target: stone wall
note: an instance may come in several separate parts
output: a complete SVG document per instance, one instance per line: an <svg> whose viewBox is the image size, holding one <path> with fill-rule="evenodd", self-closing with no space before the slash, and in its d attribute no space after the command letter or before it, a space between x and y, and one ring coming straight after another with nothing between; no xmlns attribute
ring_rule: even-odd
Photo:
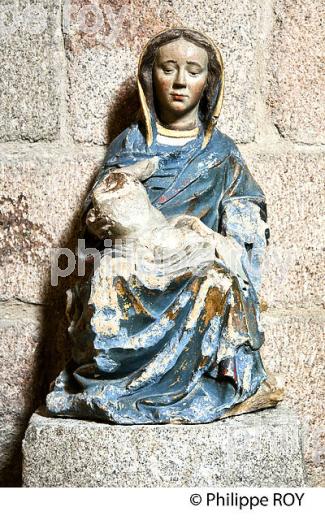
<svg viewBox="0 0 325 520"><path fill-rule="evenodd" d="M50 284L50 250L54 247L74 247L80 204L104 156L106 144L132 120L137 104L134 82L137 60L141 48L151 35L169 26L184 25L205 32L220 46L226 64L226 95L219 127L236 140L248 164L267 195L271 233L270 247L265 261L263 293L266 342L263 348L265 361L269 368L282 373L286 382L287 401L300 414L305 430L305 454L310 485L323 485L321 444L324 391L322 372L325 357L322 351L325 313L322 297L321 235L321 212L325 202L321 176L325 161L325 85L320 73L324 48L324 3L320 0L208 0L195 2L187 0L2 0L0 8L0 32L1 54L0 97L1 257L0 320L1 350L0 445L0 480L2 485L20 485L20 442L30 414L43 399L50 382L69 355L64 309L65 291L70 280L61 279L56 287Z"/></svg>

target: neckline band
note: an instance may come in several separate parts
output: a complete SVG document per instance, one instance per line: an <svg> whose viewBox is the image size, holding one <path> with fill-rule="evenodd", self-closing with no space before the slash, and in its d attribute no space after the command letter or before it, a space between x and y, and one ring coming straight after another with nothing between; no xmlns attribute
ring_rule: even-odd
<svg viewBox="0 0 325 520"><path fill-rule="evenodd" d="M199 133L199 127L197 127L191 130L174 130L166 128L157 122L156 122L158 134L169 137L179 138L192 137L196 137Z"/></svg>

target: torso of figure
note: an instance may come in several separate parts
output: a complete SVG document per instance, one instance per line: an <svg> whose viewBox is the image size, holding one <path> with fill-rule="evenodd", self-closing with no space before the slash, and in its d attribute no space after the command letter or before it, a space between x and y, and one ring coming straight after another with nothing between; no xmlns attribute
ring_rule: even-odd
<svg viewBox="0 0 325 520"><path fill-rule="evenodd" d="M196 140L199 132L199 128L193 130L195 132L167 131L165 132L162 126L158 125L158 132L156 142L157 153L162 156L160 163L160 169L144 182L151 203L155 203L166 188L168 188L176 178L179 172L185 165L188 159L188 154L192 147L191 143Z"/></svg>

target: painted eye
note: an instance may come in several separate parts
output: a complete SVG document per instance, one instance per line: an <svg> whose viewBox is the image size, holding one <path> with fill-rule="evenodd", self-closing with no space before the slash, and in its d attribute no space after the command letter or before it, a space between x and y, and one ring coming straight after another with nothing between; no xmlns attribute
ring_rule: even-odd
<svg viewBox="0 0 325 520"><path fill-rule="evenodd" d="M163 69L163 72L166 74L171 74L173 71L173 69Z"/></svg>

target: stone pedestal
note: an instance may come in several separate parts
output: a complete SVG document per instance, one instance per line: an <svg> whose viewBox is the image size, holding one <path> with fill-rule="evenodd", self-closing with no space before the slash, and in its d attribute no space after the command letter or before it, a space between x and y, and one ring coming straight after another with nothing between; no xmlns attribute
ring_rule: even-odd
<svg viewBox="0 0 325 520"><path fill-rule="evenodd" d="M192 425L135 425L129 426L111 425L78 420L50 418L36 412L32 417L23 442L23 483L27 487L160 487L285 486L304 486L304 473L300 425L295 416L282 405L277 408L231 418L208 424Z"/></svg>

